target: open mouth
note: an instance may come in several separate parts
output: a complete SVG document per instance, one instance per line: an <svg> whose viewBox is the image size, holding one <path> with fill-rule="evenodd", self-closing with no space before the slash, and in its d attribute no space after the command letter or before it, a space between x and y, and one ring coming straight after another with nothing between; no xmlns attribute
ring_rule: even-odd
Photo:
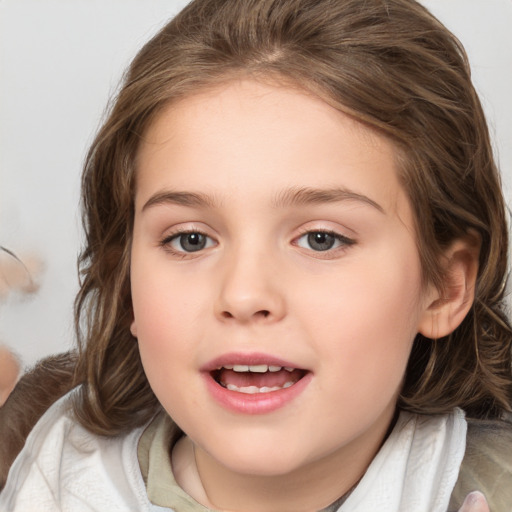
<svg viewBox="0 0 512 512"><path fill-rule="evenodd" d="M272 393L293 386L306 375L307 370L289 367L276 366L263 364L251 365L235 364L233 365L224 365L210 372L213 379L222 387L235 392L247 394Z"/></svg>

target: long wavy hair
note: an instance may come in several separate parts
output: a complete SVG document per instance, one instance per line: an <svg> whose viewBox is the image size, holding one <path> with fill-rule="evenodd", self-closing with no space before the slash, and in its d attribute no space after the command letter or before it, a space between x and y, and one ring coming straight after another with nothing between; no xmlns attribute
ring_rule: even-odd
<svg viewBox="0 0 512 512"><path fill-rule="evenodd" d="M280 81L313 93L334 107L390 138L395 144L400 177L415 212L418 247L425 279L442 289L443 275L440 260L444 249L454 240L475 232L482 241L474 304L462 324L447 338L433 340L416 337L398 407L418 413L443 413L459 405L472 417L497 417L511 407L511 330L504 308L508 245L505 206L482 107L472 84L467 57L459 41L418 2L403 0L194 0L142 48L128 69L121 88L87 156L83 173L82 196L86 242L79 261L82 285L75 304L79 349L78 380L82 385L75 397L74 408L78 420L95 433L112 435L146 422L160 407L145 377L136 341L131 334L130 251L133 222L137 151L142 137L156 115L170 103L238 77Z"/></svg>

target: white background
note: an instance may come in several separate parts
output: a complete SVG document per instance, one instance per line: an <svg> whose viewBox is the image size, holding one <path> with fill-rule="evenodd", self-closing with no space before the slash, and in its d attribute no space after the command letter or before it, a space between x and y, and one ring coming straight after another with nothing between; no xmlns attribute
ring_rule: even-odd
<svg viewBox="0 0 512 512"><path fill-rule="evenodd" d="M0 303L0 341L12 348L28 366L49 353L66 350L73 345L72 304L77 289L76 260L80 245L80 223L78 207L80 169L87 149L100 122L108 99L115 90L124 69L139 47L162 25L185 4L185 0L0 0L0 243L21 255L37 254L45 264L39 292L30 298L14 293ZM487 113L505 183L506 195L510 205L512 186L512 10L512 0L423 0L425 4L461 39L469 54L475 82Z"/></svg>

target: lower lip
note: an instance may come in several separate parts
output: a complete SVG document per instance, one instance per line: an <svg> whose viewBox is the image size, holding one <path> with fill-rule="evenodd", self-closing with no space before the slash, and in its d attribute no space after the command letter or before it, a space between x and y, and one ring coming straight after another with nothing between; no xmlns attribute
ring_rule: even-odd
<svg viewBox="0 0 512 512"><path fill-rule="evenodd" d="M290 387L275 391L264 393L247 394L229 390L216 382L209 373L205 373L204 376L208 390L214 399L223 407L234 412L253 415L269 413L277 410L285 406L294 400L308 385L313 377L310 371L306 375Z"/></svg>

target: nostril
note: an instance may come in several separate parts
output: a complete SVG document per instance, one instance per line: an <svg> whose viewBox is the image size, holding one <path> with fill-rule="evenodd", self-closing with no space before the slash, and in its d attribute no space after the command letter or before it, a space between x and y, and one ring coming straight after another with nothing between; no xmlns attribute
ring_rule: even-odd
<svg viewBox="0 0 512 512"><path fill-rule="evenodd" d="M258 310L251 316L257 317L261 317L266 318L270 316L270 311L268 310ZM225 319L230 319L235 318L236 315L228 311L222 311L221 316Z"/></svg>

